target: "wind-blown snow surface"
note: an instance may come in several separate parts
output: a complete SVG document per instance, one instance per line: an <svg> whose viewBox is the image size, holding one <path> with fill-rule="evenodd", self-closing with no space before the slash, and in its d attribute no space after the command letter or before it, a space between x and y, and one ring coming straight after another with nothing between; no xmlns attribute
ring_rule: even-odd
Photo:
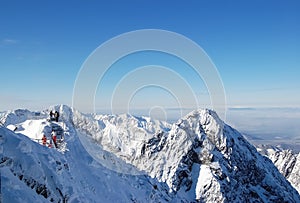
<svg viewBox="0 0 300 203"><path fill-rule="evenodd" d="M194 201L207 202L300 202L299 194L279 172L269 159L259 154L254 147L245 140L242 135L221 121L214 111L206 110L200 110L192 112L172 125L147 118L124 115L117 116L111 115L85 115L66 106L57 106L52 108L60 111L63 122L59 123L65 130L65 138L66 146L64 150L59 151L45 147L33 142L22 134L14 133L4 128L0 130L1 140L3 148L3 156L1 162L1 169L3 200L17 201L20 196L29 201L42 201L46 199L56 201L67 199L71 202L160 202L190 202ZM10 124L22 126L30 126L27 122L31 119L24 117L4 121L6 126ZM38 120L46 127L51 125L44 122L45 117L41 116ZM36 132L46 132L42 128L36 127ZM22 133L29 132L34 134L33 130L23 129ZM85 146L90 155L82 147ZM41 115L47 115L45 110ZM8 118L14 118L11 114Z"/></svg>

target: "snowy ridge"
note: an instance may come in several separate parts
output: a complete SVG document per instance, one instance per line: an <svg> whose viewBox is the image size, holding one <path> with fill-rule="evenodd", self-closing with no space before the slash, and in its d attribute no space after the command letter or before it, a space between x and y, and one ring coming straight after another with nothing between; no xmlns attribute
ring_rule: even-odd
<svg viewBox="0 0 300 203"><path fill-rule="evenodd" d="M216 202L242 202L251 200L260 202L273 201L284 201L295 202L300 201L299 195L286 180L277 170L270 160L260 155L253 146L246 141L241 134L222 122L218 117L215 112L208 110L200 110L192 112L176 123L172 125L170 129L159 126L156 127L156 133L151 135L144 127L136 122L131 123L136 118L131 116L126 115L124 120L124 115L119 116L103 117L99 116L94 118L91 117L87 118L95 124L84 129L105 149L112 152L127 162L162 182L166 182L170 188L170 192L181 194L185 192L190 192L189 198L193 198L201 201ZM74 122L76 127L84 126L84 117ZM135 137L133 141L129 138ZM128 127L128 122L132 124ZM197 178L195 181L195 173Z"/></svg>
<svg viewBox="0 0 300 203"><path fill-rule="evenodd" d="M300 153L298 154L293 153L291 150L284 150L280 148L271 146L263 145L259 145L257 148L261 153L271 159L274 164L278 169L283 176L290 182L295 189L300 193Z"/></svg>
<svg viewBox="0 0 300 203"><path fill-rule="evenodd" d="M300 195L280 173L269 159L259 154L255 148L245 140L241 134L223 122L213 110L198 110L192 112L172 125L144 117L137 117L129 115L103 115L83 114L66 106L62 105L49 108L59 111L62 117L58 124L65 130L66 149L62 152L42 146L24 136L25 132L35 133L34 129L28 130L29 125L24 124L33 118L25 117L14 120L6 121L6 125L12 124L22 126L24 130L14 133L4 128L0 129L1 140L3 148L3 157L1 161L1 173L4 178L3 184L7 187L3 196L9 200L19 201L13 197L12 191L17 189L11 186L16 185L18 192L32 201L42 201L44 197L50 201L61 202L66 199L70 202L113 202L191 202L195 201L206 202L300 202ZM39 121L43 130L51 125L40 117ZM46 198L40 191L42 184L47 188ZM37 134L42 129L35 127ZM47 115L47 110L40 114ZM29 178L31 182L27 183Z"/></svg>
<svg viewBox="0 0 300 203"><path fill-rule="evenodd" d="M43 113L45 112L32 112L28 110L24 109L19 109L17 110L5 112L2 113L0 121L5 126L17 124L25 121L29 119L37 118L37 119L45 117L47 117L48 116Z"/></svg>
<svg viewBox="0 0 300 203"><path fill-rule="evenodd" d="M53 148L49 148L36 143L23 134L13 132L5 128L0 128L0 134L1 150L2 154L0 166L1 170L1 180L2 202L43 202L47 201L52 202L159 202L168 202L172 199L167 192L165 185L147 176L135 176L117 173L106 168L94 161L92 157L88 154L82 146L76 131L68 121L66 121L67 129L69 134L66 139L68 149L64 154Z"/></svg>

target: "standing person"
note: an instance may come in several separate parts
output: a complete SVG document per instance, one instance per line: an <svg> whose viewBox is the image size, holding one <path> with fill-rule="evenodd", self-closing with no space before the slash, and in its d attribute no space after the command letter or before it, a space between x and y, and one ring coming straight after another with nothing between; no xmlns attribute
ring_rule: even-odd
<svg viewBox="0 0 300 203"><path fill-rule="evenodd" d="M48 145L49 148L52 148L52 140L50 138L50 141Z"/></svg>
<svg viewBox="0 0 300 203"><path fill-rule="evenodd" d="M42 139L42 143L45 147L46 145L47 139L44 133Z"/></svg>
<svg viewBox="0 0 300 203"><path fill-rule="evenodd" d="M55 147L57 148L57 143L56 142L57 138L56 133L53 129L52 132L52 134L51 132L53 142Z"/></svg>
<svg viewBox="0 0 300 203"><path fill-rule="evenodd" d="M58 122L59 116L59 112L57 111L55 111L55 118L56 122Z"/></svg>
<svg viewBox="0 0 300 203"><path fill-rule="evenodd" d="M57 123L59 119L60 114L59 116L59 112L57 112Z"/></svg>
<svg viewBox="0 0 300 203"><path fill-rule="evenodd" d="M50 112L50 121L52 121L53 115L52 109Z"/></svg>

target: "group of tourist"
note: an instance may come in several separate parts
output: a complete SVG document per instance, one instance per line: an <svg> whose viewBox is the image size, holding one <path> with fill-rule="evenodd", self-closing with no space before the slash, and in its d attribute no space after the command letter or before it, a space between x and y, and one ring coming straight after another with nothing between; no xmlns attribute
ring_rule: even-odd
<svg viewBox="0 0 300 203"><path fill-rule="evenodd" d="M51 138L52 139L49 139L48 147L51 148L53 147L52 142L57 149L57 136L55 131L53 130L52 129ZM45 134L44 133L42 139L42 143L45 147L47 144L47 138Z"/></svg>
<svg viewBox="0 0 300 203"><path fill-rule="evenodd" d="M53 113L51 110L50 112L50 121L54 121L58 122L59 117L59 113L60 112L56 111Z"/></svg>

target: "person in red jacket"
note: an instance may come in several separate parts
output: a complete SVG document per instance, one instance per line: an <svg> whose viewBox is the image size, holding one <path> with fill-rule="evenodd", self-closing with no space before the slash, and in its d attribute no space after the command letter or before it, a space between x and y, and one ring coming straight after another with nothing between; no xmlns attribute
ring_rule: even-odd
<svg viewBox="0 0 300 203"><path fill-rule="evenodd" d="M50 138L50 141L48 145L49 148L52 148L52 140Z"/></svg>
<svg viewBox="0 0 300 203"><path fill-rule="evenodd" d="M42 138L42 143L45 147L47 140L47 139L45 135L45 133Z"/></svg>
<svg viewBox="0 0 300 203"><path fill-rule="evenodd" d="M52 135L51 133L52 137L52 139L55 147L57 148L57 143L56 142L57 138L56 133L53 129L52 131Z"/></svg>

